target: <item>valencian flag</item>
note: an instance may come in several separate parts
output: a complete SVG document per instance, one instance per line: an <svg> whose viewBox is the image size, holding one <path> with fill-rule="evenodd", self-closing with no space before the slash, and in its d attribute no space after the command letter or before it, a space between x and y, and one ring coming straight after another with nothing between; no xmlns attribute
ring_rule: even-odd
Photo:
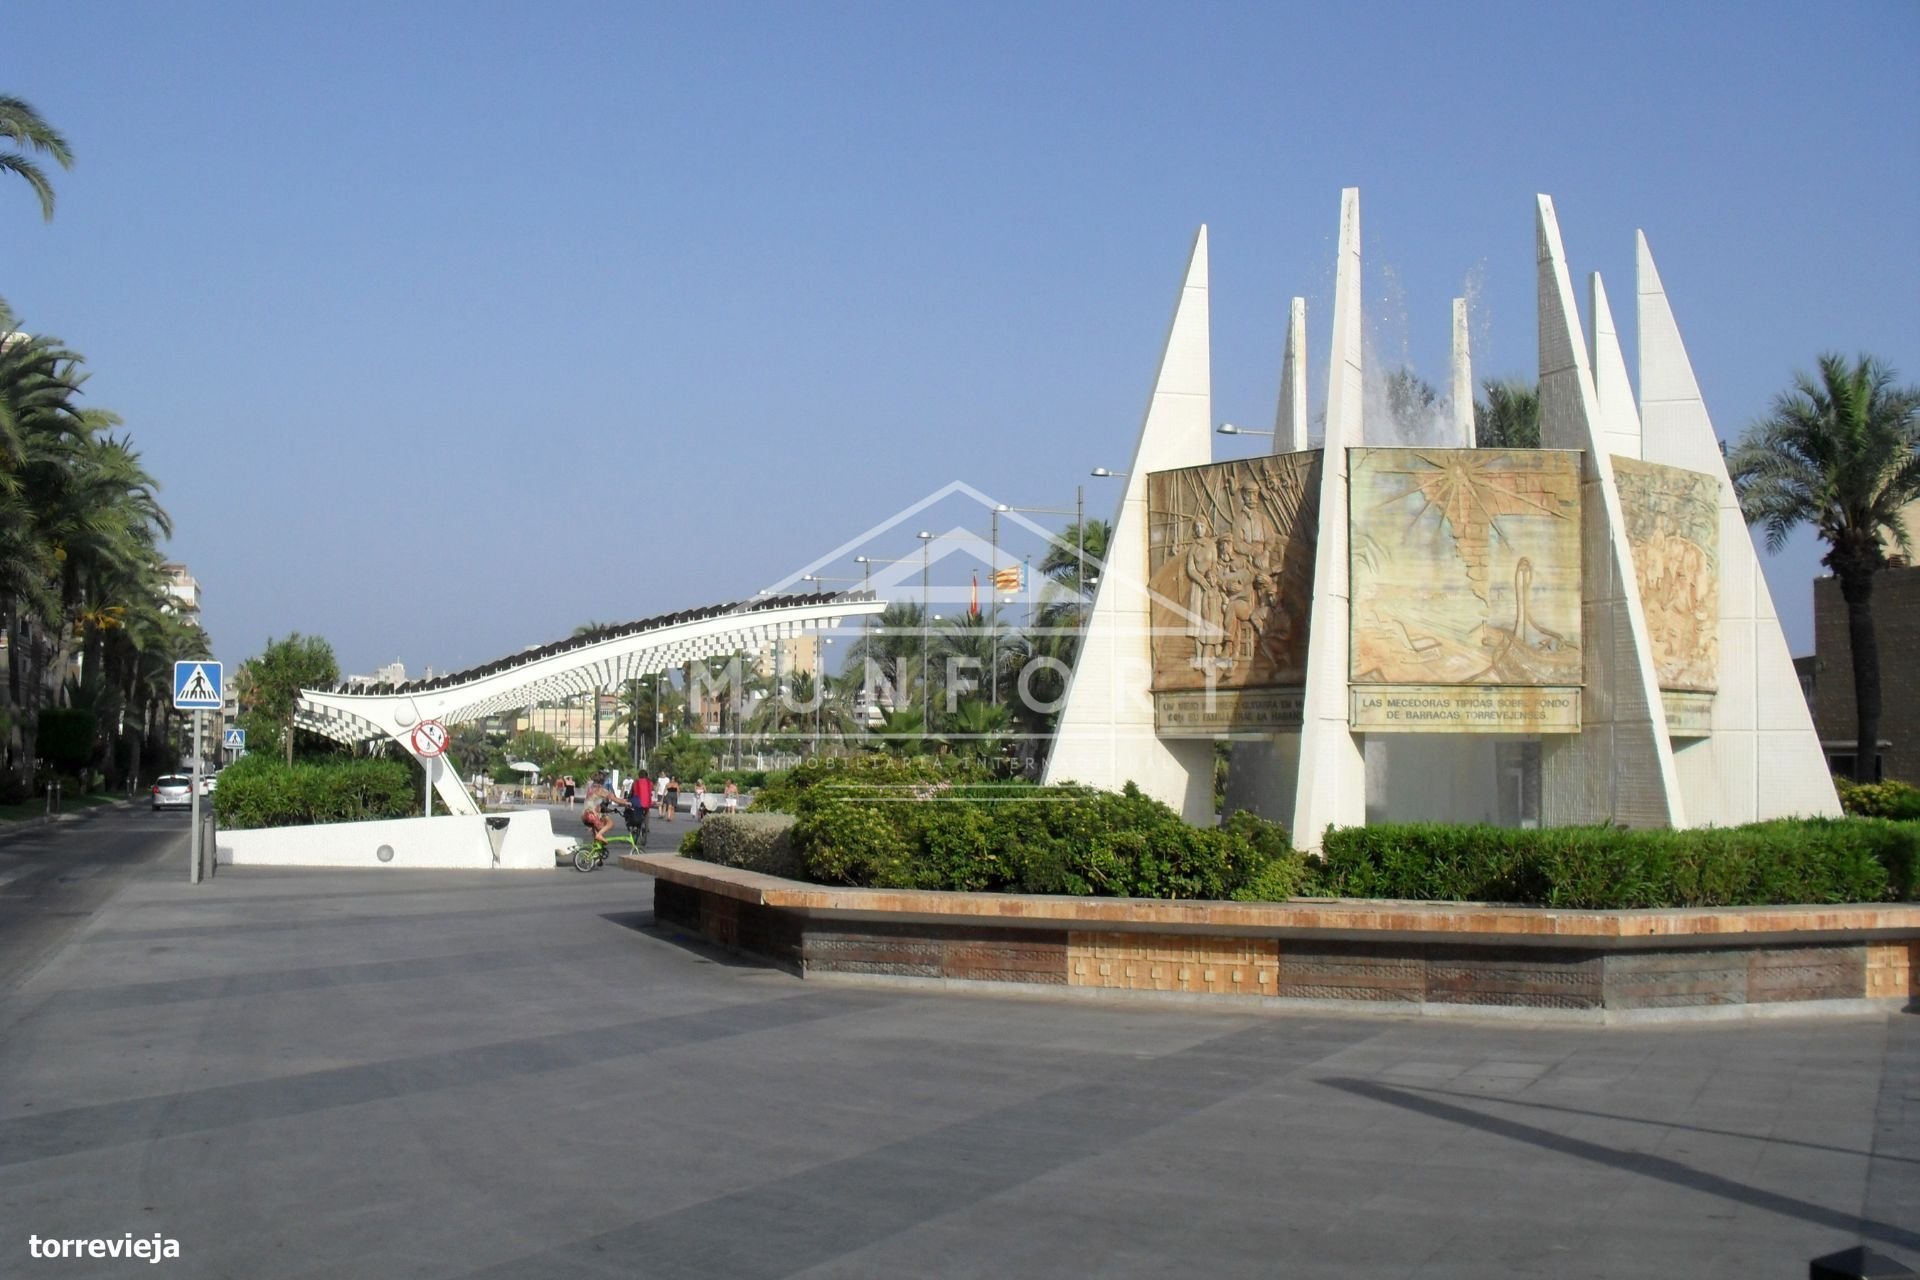
<svg viewBox="0 0 1920 1280"><path fill-rule="evenodd" d="M972 581L969 612L972 617L979 617L978 584L977 572L972 575Z"/></svg>
<svg viewBox="0 0 1920 1280"><path fill-rule="evenodd" d="M1024 564L1016 564L994 571L993 584L995 591L1004 594L1014 593L1024 588L1025 568Z"/></svg>

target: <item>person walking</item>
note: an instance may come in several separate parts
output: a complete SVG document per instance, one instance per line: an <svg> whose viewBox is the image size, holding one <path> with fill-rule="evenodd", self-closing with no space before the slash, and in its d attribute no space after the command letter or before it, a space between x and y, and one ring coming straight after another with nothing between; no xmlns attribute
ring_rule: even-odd
<svg viewBox="0 0 1920 1280"><path fill-rule="evenodd" d="M641 841L643 848L648 828L648 818L654 806L653 785L647 771L642 769L632 781L629 793L629 800L634 815L638 822Z"/></svg>
<svg viewBox="0 0 1920 1280"><path fill-rule="evenodd" d="M703 780L697 780L694 786L694 812L697 819L703 819L709 811Z"/></svg>
<svg viewBox="0 0 1920 1280"><path fill-rule="evenodd" d="M737 812L739 807L739 788L737 782L731 778L726 782L723 794L723 811L731 813Z"/></svg>
<svg viewBox="0 0 1920 1280"><path fill-rule="evenodd" d="M669 778L667 782L668 796L667 821L673 821L677 812L680 788L677 779Z"/></svg>

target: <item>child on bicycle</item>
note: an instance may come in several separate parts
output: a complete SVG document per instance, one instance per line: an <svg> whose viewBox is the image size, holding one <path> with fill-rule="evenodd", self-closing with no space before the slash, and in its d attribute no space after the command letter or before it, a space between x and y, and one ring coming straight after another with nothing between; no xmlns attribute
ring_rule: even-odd
<svg viewBox="0 0 1920 1280"><path fill-rule="evenodd" d="M607 773L603 770L595 772L584 793L583 823L591 829L595 841L603 841L615 822L609 811L619 803L619 797L607 784Z"/></svg>

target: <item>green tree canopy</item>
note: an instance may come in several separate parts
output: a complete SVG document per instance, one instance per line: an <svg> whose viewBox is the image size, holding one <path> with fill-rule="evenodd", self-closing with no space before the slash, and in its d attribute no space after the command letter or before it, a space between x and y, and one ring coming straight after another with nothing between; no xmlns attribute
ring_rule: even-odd
<svg viewBox="0 0 1920 1280"><path fill-rule="evenodd" d="M1482 385L1484 400L1476 401L1474 408L1476 446L1482 448L1540 448L1539 399L1537 384L1520 379L1486 379Z"/></svg>
<svg viewBox="0 0 1920 1280"><path fill-rule="evenodd" d="M237 696L242 710L251 711L276 727L281 735L287 764L292 762L295 705L302 690L332 684L340 678L334 652L325 638L294 633L279 642L270 638L263 653L243 662L237 676Z"/></svg>
<svg viewBox="0 0 1920 1280"><path fill-rule="evenodd" d="M1776 396L1768 415L1751 425L1727 460L1746 520L1765 529L1768 548L1777 551L1796 527L1810 526L1828 546L1823 561L1834 573L1847 608L1856 705L1855 780L1873 782L1881 708L1879 659L1872 618L1873 575L1886 566L1888 542L1910 553L1913 544L1901 508L1920 499L1920 388L1897 386L1894 370L1867 355L1851 363L1835 353L1820 356L1817 375L1797 374L1792 388Z"/></svg>
<svg viewBox="0 0 1920 1280"><path fill-rule="evenodd" d="M55 194L46 173L32 157L36 154L46 156L65 170L72 169L73 157L66 140L43 119L31 105L16 97L0 94L0 139L11 145L12 150L0 150L0 172L10 172L24 179L37 196L45 219L50 220L54 212Z"/></svg>

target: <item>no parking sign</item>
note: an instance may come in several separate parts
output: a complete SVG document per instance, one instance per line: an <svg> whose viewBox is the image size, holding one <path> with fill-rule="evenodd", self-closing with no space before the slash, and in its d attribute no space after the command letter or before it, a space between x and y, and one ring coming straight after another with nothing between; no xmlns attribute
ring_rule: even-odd
<svg viewBox="0 0 1920 1280"><path fill-rule="evenodd" d="M445 726L437 720L423 720L413 728L410 738L412 747L416 754L426 758L438 757L446 751L449 740L449 733Z"/></svg>

